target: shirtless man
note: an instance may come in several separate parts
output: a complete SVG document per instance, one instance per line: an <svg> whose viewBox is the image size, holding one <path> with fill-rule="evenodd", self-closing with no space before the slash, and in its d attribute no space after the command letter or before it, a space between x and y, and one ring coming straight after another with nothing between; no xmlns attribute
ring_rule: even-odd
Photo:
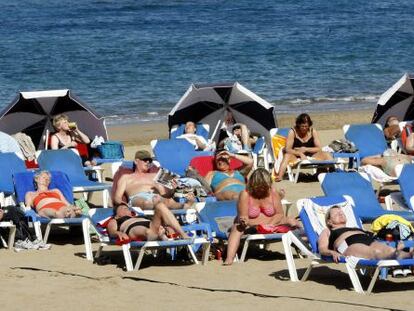
<svg viewBox="0 0 414 311"><path fill-rule="evenodd" d="M189 208L194 202L190 200L184 204L175 201L172 197L173 191L154 181L156 173L151 173L150 170L152 163L152 158L150 153L145 150L138 150L135 155L135 171L131 174L125 174L119 179L114 197L114 204L120 204L124 201L122 200L124 194L128 197L129 205L132 206L137 206L146 209L153 209L156 204L161 203L171 209Z"/></svg>

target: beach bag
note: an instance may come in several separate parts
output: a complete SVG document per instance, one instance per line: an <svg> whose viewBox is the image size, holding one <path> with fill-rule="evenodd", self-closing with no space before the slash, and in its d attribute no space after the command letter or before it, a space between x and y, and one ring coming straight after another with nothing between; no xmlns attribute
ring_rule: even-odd
<svg viewBox="0 0 414 311"><path fill-rule="evenodd" d="M413 128L411 124L406 124L408 125L405 125L401 134L401 141L404 148L406 147L406 143L407 139L412 132L413 134Z"/></svg>
<svg viewBox="0 0 414 311"><path fill-rule="evenodd" d="M104 159L123 159L124 155L124 148L122 143L118 141L107 141L98 146L97 147L98 150L101 158Z"/></svg>
<svg viewBox="0 0 414 311"><path fill-rule="evenodd" d="M15 236L15 240L21 240L23 241L27 239L32 240L33 238L31 233L29 227L27 219L24 214L20 209L18 206L7 206L2 208L5 212L2 221L12 221L16 228ZM0 229L0 230L2 234L6 234L9 232L4 231L4 232Z"/></svg>
<svg viewBox="0 0 414 311"><path fill-rule="evenodd" d="M388 235L392 235L394 241L405 240L409 238L413 235L414 229L410 222L402 217L397 215L391 214L387 214L379 217L374 220L371 225L371 229L376 233L376 237L380 239L385 240Z"/></svg>
<svg viewBox="0 0 414 311"><path fill-rule="evenodd" d="M358 150L353 142L351 142L345 139L341 139L339 140L335 140L330 143L329 146L334 152L341 153L354 153L358 151Z"/></svg>

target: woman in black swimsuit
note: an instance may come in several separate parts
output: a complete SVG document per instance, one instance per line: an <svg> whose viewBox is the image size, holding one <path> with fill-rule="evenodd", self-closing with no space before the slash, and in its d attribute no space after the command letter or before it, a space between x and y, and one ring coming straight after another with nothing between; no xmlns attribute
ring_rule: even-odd
<svg viewBox="0 0 414 311"><path fill-rule="evenodd" d="M169 209L164 204L157 204L154 208L154 217L150 220L134 216L126 203L122 203L114 207L114 217L109 222L107 227L108 233L111 237L117 238L121 241L130 239L157 240L167 240L166 231L163 225L171 228L183 238L189 238L189 236L184 232L176 219Z"/></svg>
<svg viewBox="0 0 414 311"><path fill-rule="evenodd" d="M304 113L299 115L296 119L295 126L289 131L286 143L285 153L276 178L276 181L281 181L286 171L287 165L290 163L294 163L300 160L304 160L308 157L311 157L316 160L331 160L333 159L330 153L324 152L321 149L321 145L317 131L312 126L313 123L309 115Z"/></svg>
<svg viewBox="0 0 414 311"><path fill-rule="evenodd" d="M332 256L335 262L338 262L340 256L354 256L367 259L396 259L411 258L412 254L402 250L404 246L401 243L396 249L374 239L372 233L363 230L359 228L354 228L346 227L347 220L345 214L339 206L333 206L327 211L326 218L326 224L328 228L324 229L320 235L318 242L319 252L323 255L328 256Z"/></svg>

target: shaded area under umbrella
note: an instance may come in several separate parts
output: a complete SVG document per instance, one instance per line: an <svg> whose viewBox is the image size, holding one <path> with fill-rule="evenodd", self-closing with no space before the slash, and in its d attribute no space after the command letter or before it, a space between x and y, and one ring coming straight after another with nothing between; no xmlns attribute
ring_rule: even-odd
<svg viewBox="0 0 414 311"><path fill-rule="evenodd" d="M95 135L101 136L107 141L107 133L104 118L95 113L89 106L84 103L69 90L53 90L51 91L25 92L19 93L12 103L0 112L0 131L10 134L22 132L31 137L34 144L37 149L44 149L45 145L46 134L54 131L52 123L53 117L60 114L66 114L72 122L77 122L81 130L89 137L93 139Z"/></svg>

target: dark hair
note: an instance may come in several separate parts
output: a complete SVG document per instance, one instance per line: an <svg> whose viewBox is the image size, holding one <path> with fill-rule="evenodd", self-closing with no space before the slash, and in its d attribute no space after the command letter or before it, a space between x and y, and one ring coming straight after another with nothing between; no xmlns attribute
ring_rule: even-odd
<svg viewBox="0 0 414 311"><path fill-rule="evenodd" d="M303 113L296 117L296 119L295 124L297 128L301 125L299 124L305 124L305 123L309 124L310 128L313 124L313 123L309 115L305 113Z"/></svg>
<svg viewBox="0 0 414 311"><path fill-rule="evenodd" d="M391 116L387 117L384 127L385 128L389 127L388 123L392 117L393 118L394 118L398 120L398 117L394 115L389 115Z"/></svg>
<svg viewBox="0 0 414 311"><path fill-rule="evenodd" d="M116 216L118 208L121 206L125 206L129 207L127 203L126 202L122 202L116 205L114 205L113 210L113 215Z"/></svg>

